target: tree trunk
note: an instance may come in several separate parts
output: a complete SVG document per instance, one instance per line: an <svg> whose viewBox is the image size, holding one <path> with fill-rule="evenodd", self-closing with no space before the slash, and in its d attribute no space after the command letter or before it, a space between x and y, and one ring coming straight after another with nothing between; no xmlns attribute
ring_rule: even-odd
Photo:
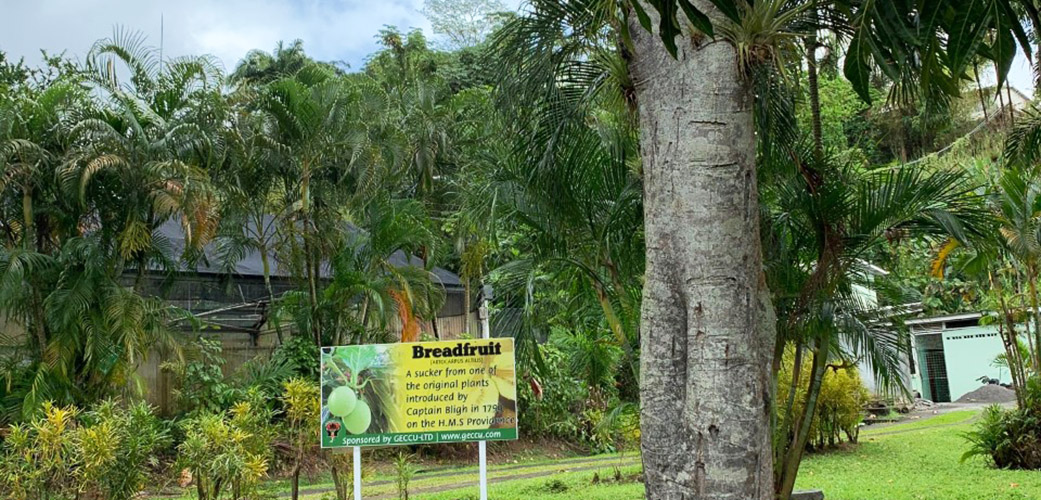
<svg viewBox="0 0 1041 500"><path fill-rule="evenodd" d="M270 261L266 242L259 245L259 251L262 262L264 283L268 295L269 305L268 320L273 322L276 332L278 345L282 345L284 340L280 322L277 318L273 318L275 305L275 297L271 281Z"/></svg>
<svg viewBox="0 0 1041 500"><path fill-rule="evenodd" d="M1034 327L1033 343L1035 347L1034 358L1033 360L1035 373L1041 373L1041 315L1038 314L1039 300L1037 285L1037 273L1036 264L1030 264L1027 269L1028 288L1030 295L1030 302L1031 308L1030 315L1033 319Z"/></svg>
<svg viewBox="0 0 1041 500"><path fill-rule="evenodd" d="M814 154L818 160L823 156L823 144L820 101L819 96L819 85L816 55L816 50L818 43L816 27L812 27L810 35L806 37L804 41L806 48L807 75L811 113L811 126L814 142ZM815 5L810 12L814 24L816 24L817 13Z"/></svg>
<svg viewBox="0 0 1041 500"><path fill-rule="evenodd" d="M297 462L292 469L290 481L291 481L291 500L298 500L299 496L299 488L300 466L299 462L302 458L298 457Z"/></svg>
<svg viewBox="0 0 1041 500"><path fill-rule="evenodd" d="M336 490L337 500L348 500L347 493L349 486L344 479L340 477L338 464L333 463L330 468L335 490Z"/></svg>
<svg viewBox="0 0 1041 500"><path fill-rule="evenodd" d="M1014 114L1015 110L1014 105L1012 99L1010 87L1008 80L1006 79L1005 83L1006 87L1006 93L1008 98L1009 106L1009 114L1010 124L1015 127L1015 121ZM1000 92L1000 89L997 90Z"/></svg>
<svg viewBox="0 0 1041 500"><path fill-rule="evenodd" d="M471 296L471 286L469 277L464 277L463 281L464 287L464 320L466 327L466 332L472 336L474 332L470 332ZM436 323L436 314L434 322Z"/></svg>
<svg viewBox="0 0 1041 500"><path fill-rule="evenodd" d="M631 26L634 52L630 66L639 113L644 179L644 208L647 249L641 332L641 405L642 447L648 499L764 500L773 498L770 438L772 321L760 321L771 309L763 301L756 179L752 92L749 83L739 71L735 49L728 43L689 33L677 38L678 58L669 55L657 35L643 30L633 14ZM706 0L695 0L694 5L718 19L721 14Z"/></svg>
<svg viewBox="0 0 1041 500"><path fill-rule="evenodd" d="M776 497L780 500L787 500L791 497L802 456L807 444L810 429L816 410L817 403L827 365L829 346L827 341L818 341L812 360L812 376L807 392L805 405L795 431L794 439L787 441L788 447L786 451L780 479L777 485L778 489Z"/></svg>

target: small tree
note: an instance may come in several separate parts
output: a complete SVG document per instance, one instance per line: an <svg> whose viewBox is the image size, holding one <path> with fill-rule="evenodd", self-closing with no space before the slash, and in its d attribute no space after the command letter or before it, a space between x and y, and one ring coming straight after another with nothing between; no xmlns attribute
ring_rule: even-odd
<svg viewBox="0 0 1041 500"><path fill-rule="evenodd" d="M257 402L241 402L233 407L227 414L215 413L201 415L187 419L182 424L186 437L178 447L180 465L191 472L195 479L198 500L219 500L226 492L230 492L233 499L247 497L253 493L260 480L267 472L272 434L270 420L273 412Z"/></svg>
<svg viewBox="0 0 1041 500"><path fill-rule="evenodd" d="M293 466L291 472L291 496L295 500L299 497L299 479L305 450L312 448L319 441L320 423L320 394L318 385L311 381L300 378L294 378L284 383L285 390L282 399L285 407L287 432L293 449Z"/></svg>
<svg viewBox="0 0 1041 500"><path fill-rule="evenodd" d="M409 500L409 483L416 470L411 463L412 455L400 451L394 461L399 499L404 500Z"/></svg>

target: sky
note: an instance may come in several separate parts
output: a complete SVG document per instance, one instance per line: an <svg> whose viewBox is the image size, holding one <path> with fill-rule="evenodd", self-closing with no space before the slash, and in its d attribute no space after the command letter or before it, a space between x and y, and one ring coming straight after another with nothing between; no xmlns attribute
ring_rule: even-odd
<svg viewBox="0 0 1041 500"><path fill-rule="evenodd" d="M81 60L96 40L110 36L117 25L146 34L149 44L159 46L162 24L164 57L190 54L210 54L217 57L230 72L251 48L271 51L279 40L302 39L307 53L318 60L346 62L352 69L360 69L368 55L377 50L376 34L385 25L395 26L404 31L418 27L431 36L430 23L421 12L424 0L0 0L0 48L13 60L24 57L27 64L34 66L41 62L40 48L54 54L65 51L68 56ZM1012 67L1010 83L1029 96L1033 90L1031 69L1021 53ZM506 0L507 5L517 6L522 0ZM987 79L993 85L993 75Z"/></svg>
<svg viewBox="0 0 1041 500"><path fill-rule="evenodd" d="M351 68L360 69L366 57L377 49L376 33L384 26L393 25L404 31L417 27L430 34L430 24L421 12L424 0L86 0L0 0L0 48L12 59L25 58L26 63L35 66L41 62L40 48L55 54L65 50L67 55L81 60L96 40L110 36L116 25L145 34L150 45L159 46L161 26L164 57L191 54L211 54L223 62L225 69L230 70L253 48L271 51L279 40L302 39L309 55L320 60L347 62Z"/></svg>

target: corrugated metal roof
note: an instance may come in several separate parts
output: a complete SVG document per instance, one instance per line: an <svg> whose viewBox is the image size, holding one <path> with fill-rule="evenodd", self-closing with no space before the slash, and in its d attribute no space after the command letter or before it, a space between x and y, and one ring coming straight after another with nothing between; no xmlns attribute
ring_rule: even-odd
<svg viewBox="0 0 1041 500"><path fill-rule="evenodd" d="M221 261L217 243L213 240L203 247L203 257L192 267L181 259L177 260L178 271L208 274L225 274L225 267ZM186 236L183 227L178 221L171 219L159 226L154 237L161 238L165 241L173 255L179 256L184 252ZM254 249L248 249L239 261L235 263L233 274L238 276L263 277L263 263L259 252ZM445 288L462 288L462 283L458 275L440 267L434 267L431 271ZM412 266L423 267L423 261L414 255L407 255L400 250L393 253L388 260L396 267ZM287 279L293 277L283 269L276 255L269 255L272 278ZM323 263L319 271L323 278L331 278L331 270L328 263ZM274 225L274 217L265 216L264 221L265 226ZM348 231L362 234L363 230L354 226L348 226Z"/></svg>
<svg viewBox="0 0 1041 500"><path fill-rule="evenodd" d="M910 325L922 325L952 321L981 318L984 314L977 312L973 313L965 313L939 316L924 318L909 319L904 321L905 324Z"/></svg>

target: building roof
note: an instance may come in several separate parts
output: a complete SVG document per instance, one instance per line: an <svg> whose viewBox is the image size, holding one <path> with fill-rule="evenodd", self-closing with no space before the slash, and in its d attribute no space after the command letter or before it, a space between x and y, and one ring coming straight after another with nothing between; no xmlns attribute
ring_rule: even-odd
<svg viewBox="0 0 1041 500"><path fill-rule="evenodd" d="M204 246L202 251L203 255L194 266L190 264L179 258L176 265L179 271L218 275L227 273L227 268L222 261L218 243L213 240ZM173 255L182 255L186 246L186 236L183 226L176 220L170 219L159 226L154 237L163 239ZM259 251L249 247L234 266L233 275L244 277L263 277L263 264ZM440 267L435 267L430 271L445 288L462 289L462 283L458 275ZM423 261L415 255L408 255L399 250L390 255L389 262L396 267L414 266L423 267ZM277 279L288 279L292 277L281 264L277 255L269 255L271 277ZM323 263L320 268L321 278L330 278L332 273L329 263ZM365 231L350 224L347 230L360 236ZM265 216L263 224L269 227L274 225L275 221L273 216Z"/></svg>
<svg viewBox="0 0 1041 500"><path fill-rule="evenodd" d="M982 317L984 313L976 312L971 313L965 313L937 316L925 318L920 318L905 320L904 323L908 325L918 325L941 324L949 321L953 321L973 319L977 319Z"/></svg>

